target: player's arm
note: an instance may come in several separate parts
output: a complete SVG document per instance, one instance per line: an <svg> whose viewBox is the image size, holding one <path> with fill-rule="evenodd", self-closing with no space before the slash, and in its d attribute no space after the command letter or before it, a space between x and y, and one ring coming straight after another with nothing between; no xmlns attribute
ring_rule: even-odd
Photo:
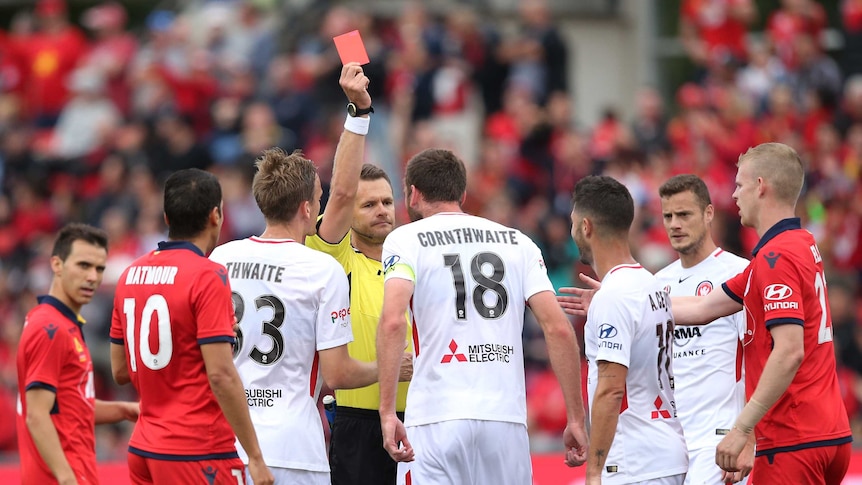
<svg viewBox="0 0 862 485"><path fill-rule="evenodd" d="M571 466L580 466L586 461L589 446L585 428L585 414L581 386L580 363L580 350L572 326L557 302L554 293L546 290L533 295L528 299L528 303L536 319L543 331L551 364L562 390L566 404L567 426L564 438L567 451L567 463Z"/></svg>
<svg viewBox="0 0 862 485"><path fill-rule="evenodd" d="M320 225L317 232L319 237L330 244L334 244L342 240L350 229L353 216L353 212L365 148L365 135L355 133L345 127L337 146L334 160L329 199ZM373 103L367 90L369 80L363 73L361 66L355 62L344 65L339 82L348 99L359 108L368 108ZM368 115L359 116L367 123Z"/></svg>
<svg viewBox="0 0 862 485"><path fill-rule="evenodd" d="M115 382L119 385L123 385L130 382L130 376L127 365L124 345L111 342L110 347L112 375Z"/></svg>
<svg viewBox="0 0 862 485"><path fill-rule="evenodd" d="M54 391L39 387L29 388L25 393L26 405L26 415L25 420L27 428L40 455L59 483L64 485L77 483L76 477L63 452L59 437L50 415L51 409L55 406L56 396Z"/></svg>
<svg viewBox="0 0 862 485"><path fill-rule="evenodd" d="M404 336L406 332L406 321L404 317L414 290L414 284L411 280L395 277L385 280L383 305L379 322L377 340L377 354L380 385L380 415L385 449L395 461L413 461L413 450L406 436L406 430L396 414L396 395L399 372L399 365L404 348Z"/></svg>
<svg viewBox="0 0 862 485"><path fill-rule="evenodd" d="M713 291L705 296L671 297L674 321L676 325L698 325L707 324L721 317L733 314L742 309L742 304L733 299L724 291Z"/></svg>
<svg viewBox="0 0 862 485"><path fill-rule="evenodd" d="M377 382L378 376L377 362L366 362L357 360L350 357L346 345L341 345L336 347L319 351L320 370L326 384L333 389L351 389L364 387Z"/></svg>
<svg viewBox="0 0 862 485"><path fill-rule="evenodd" d="M597 364L598 378L595 394L592 401L590 425L590 450L587 462L587 481L600 477L613 441L619 417L620 408L625 392L625 386L627 374L627 367L617 363L599 360Z"/></svg>
<svg viewBox="0 0 862 485"><path fill-rule="evenodd" d="M242 382L233 362L230 342L212 342L200 346L210 386L225 416L243 448L249 458L249 468L254 478L254 483L260 483L272 484L274 480L264 463L262 454L250 416Z"/></svg>
<svg viewBox="0 0 862 485"><path fill-rule="evenodd" d="M95 399L95 424L109 424L119 422L125 420L134 422L138 418L140 411L139 403L135 402L117 401L106 401Z"/></svg>
<svg viewBox="0 0 862 485"><path fill-rule="evenodd" d="M804 330L802 325L793 323L772 325L769 329L773 342L773 347L764 367L763 372L756 388L737 419L733 427L717 447L716 454L716 462L725 471L737 471L739 466L737 460L755 426L784 393L791 383L804 357Z"/></svg>

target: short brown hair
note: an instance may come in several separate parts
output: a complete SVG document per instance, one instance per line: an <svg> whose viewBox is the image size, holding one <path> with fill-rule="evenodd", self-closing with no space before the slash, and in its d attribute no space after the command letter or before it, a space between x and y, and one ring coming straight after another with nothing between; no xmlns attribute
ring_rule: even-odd
<svg viewBox="0 0 862 485"><path fill-rule="evenodd" d="M680 193L688 191L693 194L701 210L705 210L707 206L711 204L711 198L707 187L704 181L698 176L691 174L683 174L672 177L659 187L659 194L661 198L667 198Z"/></svg>
<svg viewBox="0 0 862 485"><path fill-rule="evenodd" d="M460 202L466 190L466 169L462 161L449 150L437 149L426 149L410 159L407 165L405 175L405 184L408 189L413 186L420 191L427 202Z"/></svg>
<svg viewBox="0 0 862 485"><path fill-rule="evenodd" d="M80 240L92 245L108 250L108 237L104 230L82 223L69 223L60 230L55 240L52 252L52 256L56 256L64 262L71 253L71 249L74 242Z"/></svg>
<svg viewBox="0 0 862 485"><path fill-rule="evenodd" d="M771 142L761 144L755 147L751 148L739 157L737 166L750 161L754 178L761 178L768 181L775 192L776 198L783 202L793 205L797 203L804 181L804 170L802 161L795 149L782 143Z"/></svg>
<svg viewBox="0 0 862 485"><path fill-rule="evenodd" d="M377 166L369 163L364 163L361 169L360 176L360 180L368 181L372 181L380 179L385 179L391 187L391 181L389 177L384 170Z"/></svg>
<svg viewBox="0 0 862 485"><path fill-rule="evenodd" d="M272 148L264 151L255 164L257 171L253 179L252 188L254 197L267 222L289 222L294 218L302 202L311 200L314 195L314 190L317 171L314 163L304 157L301 151L297 150L289 155L280 148Z"/></svg>

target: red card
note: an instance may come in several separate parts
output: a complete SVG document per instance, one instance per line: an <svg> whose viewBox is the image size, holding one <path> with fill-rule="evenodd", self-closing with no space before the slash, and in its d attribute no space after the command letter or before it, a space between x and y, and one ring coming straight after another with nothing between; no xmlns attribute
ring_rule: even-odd
<svg viewBox="0 0 862 485"><path fill-rule="evenodd" d="M337 50L343 64L350 62L357 62L362 65L370 63L369 58L358 30L356 30L337 36L333 38Z"/></svg>

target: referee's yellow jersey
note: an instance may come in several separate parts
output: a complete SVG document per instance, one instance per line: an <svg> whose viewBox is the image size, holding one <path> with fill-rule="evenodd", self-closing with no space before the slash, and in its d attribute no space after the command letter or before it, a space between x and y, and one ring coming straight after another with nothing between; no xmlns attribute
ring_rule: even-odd
<svg viewBox="0 0 862 485"><path fill-rule="evenodd" d="M350 232L337 244L330 244L316 235L307 237L305 244L309 247L330 254L342 265L350 283L350 303L351 321L354 339L348 346L349 354L355 359L368 362L376 361L376 337L378 324L383 302L383 282L382 263L366 256L352 247ZM379 385L375 383L364 388L335 391L337 405L372 410L379 410ZM404 412L408 383L404 382L398 384L396 411ZM406 351L412 352L411 327L407 324L406 343L408 347Z"/></svg>

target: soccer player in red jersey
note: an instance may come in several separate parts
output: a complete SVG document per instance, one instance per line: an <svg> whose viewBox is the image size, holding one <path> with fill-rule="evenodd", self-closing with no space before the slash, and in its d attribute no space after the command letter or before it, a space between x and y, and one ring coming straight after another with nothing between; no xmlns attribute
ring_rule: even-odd
<svg viewBox="0 0 862 485"><path fill-rule="evenodd" d="M97 483L94 425L136 419L138 415L138 404L130 402L108 402L95 399L92 361L81 330L84 321L79 315L81 308L91 300L102 279L106 264L108 239L102 230L83 224L69 224L60 231L55 241L50 262L54 276L49 293L38 298L39 304L27 314L18 349L17 362L19 397L17 412L17 423L22 482L26 484L59 484Z"/></svg>
<svg viewBox="0 0 862 485"><path fill-rule="evenodd" d="M739 209L742 224L755 229L761 238L746 269L722 285L723 291L715 291L704 297L673 298L673 311L677 324L703 323L745 308L747 324L744 347L748 402L738 417L736 423L716 449L716 462L726 472L736 471L738 457L752 430L756 440L756 456L750 482L759 485L797 483L840 484L849 465L851 434L838 383L832 338L832 324L821 255L811 233L801 228L800 219L795 217L795 208L803 183L803 164L795 150L781 143L764 143L749 150L739 158L734 199Z"/></svg>
<svg viewBox="0 0 862 485"><path fill-rule="evenodd" d="M128 454L131 480L134 484L173 483L244 483L244 468L234 445L235 435L249 456L249 471L255 485L271 485L274 479L265 464L249 414L242 384L232 359L234 313L227 273L224 267L205 258L216 245L223 220L221 187L215 176L201 170L189 169L174 172L165 183L164 202L165 219L169 227L168 241L160 243L157 249L137 259L121 276L116 289L111 330L111 356L114 379L120 384L132 382L141 397L141 414L130 441Z"/></svg>

